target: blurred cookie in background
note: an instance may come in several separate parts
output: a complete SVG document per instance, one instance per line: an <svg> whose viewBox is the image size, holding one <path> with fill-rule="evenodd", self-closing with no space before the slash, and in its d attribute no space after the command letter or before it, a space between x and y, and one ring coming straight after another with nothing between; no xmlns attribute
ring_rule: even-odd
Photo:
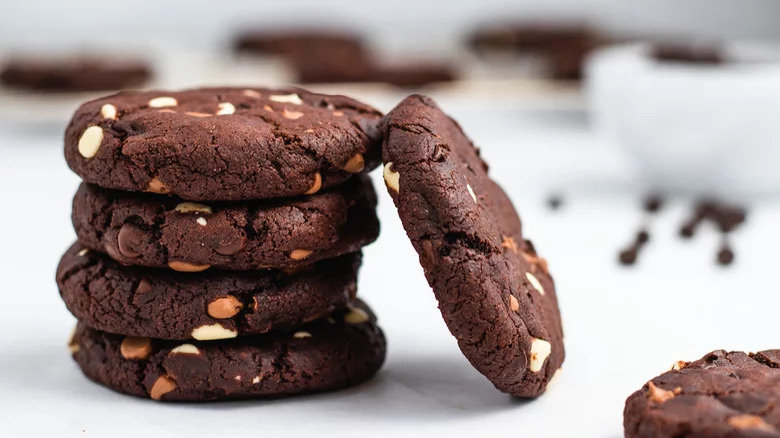
<svg viewBox="0 0 780 438"><path fill-rule="evenodd" d="M303 48L315 48L334 54L338 53L345 54L350 53L357 56L363 56L364 44L361 37L355 33L351 33L347 31L331 29L308 30L286 29L273 29L269 30L262 30L244 31L237 36L234 45L234 50L239 53L284 56L292 56Z"/></svg>
<svg viewBox="0 0 780 438"><path fill-rule="evenodd" d="M30 91L49 92L77 92L106 91L140 87L149 81L153 74L150 64L142 59L124 59L99 57L95 55L79 55L71 57L46 57L18 56L7 59L0 68L0 82L6 87Z"/></svg>
<svg viewBox="0 0 780 438"><path fill-rule="evenodd" d="M472 33L467 42L471 50L482 56L488 56L494 54L506 54L522 56L537 56L543 59L545 74L554 79L575 80L582 78L584 60L590 52L601 44L601 39L596 31L585 24L577 23L518 23L491 24L481 27Z"/></svg>
<svg viewBox="0 0 780 438"><path fill-rule="evenodd" d="M293 73L292 81L303 84L362 83L383 83L405 88L422 86L439 82L450 82L456 79L457 75L455 67L445 62L429 60L420 60L391 63L380 61L381 56L373 51L368 43L357 33L344 30L288 30L249 31L239 34L234 44L234 49L237 53L281 57L289 66Z"/></svg>
<svg viewBox="0 0 780 438"><path fill-rule="evenodd" d="M410 88L445 82L451 82L457 79L456 69L447 63L431 61L413 61L401 63L388 63L376 64L370 61L351 63L321 63L313 61L316 57L304 58L294 64L295 80L303 84L318 83L382 83L404 88Z"/></svg>
<svg viewBox="0 0 780 438"><path fill-rule="evenodd" d="M674 62L691 64L714 65L723 64L729 62L722 48L714 44L705 44L679 41L677 42L667 42L655 44L651 49L651 57L657 61L664 62Z"/></svg>

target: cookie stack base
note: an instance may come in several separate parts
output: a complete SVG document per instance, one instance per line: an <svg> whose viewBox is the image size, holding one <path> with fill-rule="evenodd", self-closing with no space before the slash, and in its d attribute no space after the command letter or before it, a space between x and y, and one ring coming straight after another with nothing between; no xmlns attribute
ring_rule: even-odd
<svg viewBox="0 0 780 438"><path fill-rule="evenodd" d="M378 371L385 358L385 338L369 308L357 300L351 308L335 312L330 317L305 325L294 331L207 342L182 342L115 335L92 329L82 324L78 325L70 344L74 358L86 376L96 382L122 393L165 401L207 401L254 398L273 398L345 388L366 381Z"/></svg>

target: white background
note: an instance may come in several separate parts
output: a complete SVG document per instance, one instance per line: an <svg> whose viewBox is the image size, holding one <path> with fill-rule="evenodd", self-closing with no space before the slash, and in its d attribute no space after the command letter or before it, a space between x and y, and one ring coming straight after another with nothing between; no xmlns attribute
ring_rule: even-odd
<svg viewBox="0 0 780 438"><path fill-rule="evenodd" d="M0 335L0 420L4 436L166 436L263 435L382 436L448 434L543 437L620 437L624 398L678 359L695 359L716 348L756 350L777 347L777 248L780 208L770 200L752 201L749 222L734 235L737 263L726 270L713 264L718 235L708 226L690 243L676 238L676 227L689 211L684 199L674 199L651 225L652 241L636 267L628 269L616 265L617 250L629 241L642 221L639 206L640 192L621 153L591 137L577 112L549 110L557 101L532 99L510 111L482 101L474 104L447 98L441 103L452 111L482 147L496 179L504 185L521 212L526 233L549 260L557 285L565 325L567 357L560 380L539 400L521 403L498 392L466 362L443 323L410 243L406 240L389 197L379 184L382 234L378 242L367 248L358 291L375 308L389 341L387 364L373 381L348 391L269 402L258 401L192 405L161 404L116 394L85 379L70 358L65 345L74 321L58 297L53 273L60 254L74 238L69 222L70 199L79 182L62 160L60 126L41 133L41 127L5 127L0 135L0 181L4 210L0 218L1 241L0 266L3 299ZM546 209L543 199L551 189L565 194L565 206L556 214Z"/></svg>
<svg viewBox="0 0 780 438"><path fill-rule="evenodd" d="M653 238L636 267L626 269L616 264L617 251L629 242L644 219L639 207L643 189L627 155L591 134L579 99L567 93L505 93L500 90L485 94L433 93L481 147L495 177L505 188L522 214L524 230L550 264L563 313L567 353L561 377L546 395L534 401L517 401L500 393L467 363L445 326L391 202L382 186L380 171L373 174L380 194L379 213L383 229L379 241L366 249L358 293L375 308L389 341L388 360L378 376L367 384L341 392L281 400L199 404L163 404L120 395L86 380L72 361L65 346L74 321L60 301L53 274L60 255L75 238L69 220L71 198L79 182L62 159L62 130L75 101L58 105L20 104L19 98L0 95L0 145L0 286L0 436L196 436L297 436L306 433L321 436L428 436L621 437L624 398L679 359L692 360L716 348L755 350L778 347L777 245L780 240L780 207L774 198L743 200L751 208L748 223L734 234L736 265L723 269L713 263L719 235L708 225L690 242L676 237L677 226L689 213L690 199L673 196L667 208L649 223ZM203 23L204 2L137 2L112 9L104 2L30 2L16 3L0 17L0 30L10 39L31 36L46 42L57 29L68 29L71 41L91 34L111 39L111 27L134 28L149 20L157 32L169 22L174 30L206 26L213 36L224 30L227 13ZM364 99L387 111L403 96L367 92ZM565 205L553 213L544 206L545 197L554 190L564 194ZM134 8L154 8L145 18L121 14ZM445 12L462 18L475 6ZM203 82L204 78L179 79L178 86ZM413 2L394 2L400 11ZM743 29L761 30L760 21ZM91 8L91 12L80 15L69 12ZM422 19L406 11L410 21ZM362 18L369 12L354 8ZM733 2L750 6L761 2Z"/></svg>

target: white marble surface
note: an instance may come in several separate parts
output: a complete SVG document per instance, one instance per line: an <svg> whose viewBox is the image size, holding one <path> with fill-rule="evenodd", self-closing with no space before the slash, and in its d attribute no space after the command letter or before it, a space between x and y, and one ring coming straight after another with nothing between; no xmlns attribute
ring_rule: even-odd
<svg viewBox="0 0 780 438"><path fill-rule="evenodd" d="M79 182L62 160L61 125L0 123L0 223L2 298L0 325L0 423L3 436L215 437L226 436L427 436L622 437L622 404L629 394L678 359L694 359L715 348L756 350L777 347L777 244L780 240L780 206L771 200L752 200L749 222L734 235L737 263L726 270L713 264L718 235L708 226L690 243L676 238L676 227L688 211L684 199L674 199L651 225L652 239L638 266L627 270L616 265L617 250L631 239L642 218L638 207L641 183L633 180L626 158L588 133L583 115L557 99L531 98L510 105L498 98L465 99L444 96L442 102L482 147L496 179L503 184L521 212L525 230L548 260L554 275L565 322L567 357L560 380L540 399L528 402L516 401L494 390L491 384L468 365L446 328L388 196L380 185L380 213L383 229L379 241L366 249L358 292L375 308L389 341L388 360L376 379L347 391L284 400L186 405L161 404L116 394L83 378L64 347L74 322L59 298L53 275L59 256L75 237L69 222L70 200ZM561 190L567 203L554 214L543 205L550 190ZM387 110L392 98L374 101Z"/></svg>

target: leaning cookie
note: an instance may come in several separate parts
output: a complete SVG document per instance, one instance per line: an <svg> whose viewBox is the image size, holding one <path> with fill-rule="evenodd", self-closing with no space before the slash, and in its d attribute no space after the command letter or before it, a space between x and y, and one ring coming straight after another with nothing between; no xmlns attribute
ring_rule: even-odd
<svg viewBox="0 0 780 438"><path fill-rule="evenodd" d="M122 264L170 268L181 271L200 271L211 267L230 270L253 270L263 268L282 268L299 266L357 251L377 238L379 231L379 223L375 213L376 195L367 175L358 175L341 186L310 196L287 199L232 203L194 203L171 197L106 190L93 185L82 184L74 199L72 219L80 243L91 249L105 252Z"/></svg>
<svg viewBox="0 0 780 438"><path fill-rule="evenodd" d="M756 353L730 352L716 350L691 363L681 361L676 363L672 370L653 379L627 399L624 414L624 431L627 438L673 437L706 438L780 438L780 350L769 350Z"/></svg>
<svg viewBox="0 0 780 438"><path fill-rule="evenodd" d="M105 188L171 194L192 201L237 200L263 199L316 193L321 189L342 183L355 173L371 169L378 164L378 134L375 125L381 114L374 109L347 97L312 93L298 88L279 89L247 88L204 88L178 92L158 91L120 93L85 103L76 111L65 133L65 156L70 168L86 181Z"/></svg>
<svg viewBox="0 0 780 438"><path fill-rule="evenodd" d="M346 388L368 380L380 369L385 357L385 339L368 307L361 303L355 303L353 308L335 312L327 319L311 323L296 330L220 341L188 343L108 334L79 324L69 346L74 358L87 377L118 392L165 401L206 401L253 398L272 398Z"/></svg>
<svg viewBox="0 0 780 438"><path fill-rule="evenodd" d="M295 272L275 271L225 272L212 271L198 274L184 274L161 270L120 266L107 257L76 244L71 247L62 258L57 271L57 281L62 298L73 315L91 327L111 333L179 340L211 340L290 329L324 316L336 309L345 307L355 295L357 274L361 261L361 253L354 253L299 269Z"/></svg>
<svg viewBox="0 0 780 438"><path fill-rule="evenodd" d="M418 254L426 276L436 296L445 322L468 360L500 390L517 396L535 397L543 393L564 360L563 336L555 289L545 261L522 236L520 220L506 194L488 175L487 166L457 123L444 114L429 97L415 95L407 98L388 114L380 124L385 137L383 148L384 178L388 191L393 199L406 232Z"/></svg>

